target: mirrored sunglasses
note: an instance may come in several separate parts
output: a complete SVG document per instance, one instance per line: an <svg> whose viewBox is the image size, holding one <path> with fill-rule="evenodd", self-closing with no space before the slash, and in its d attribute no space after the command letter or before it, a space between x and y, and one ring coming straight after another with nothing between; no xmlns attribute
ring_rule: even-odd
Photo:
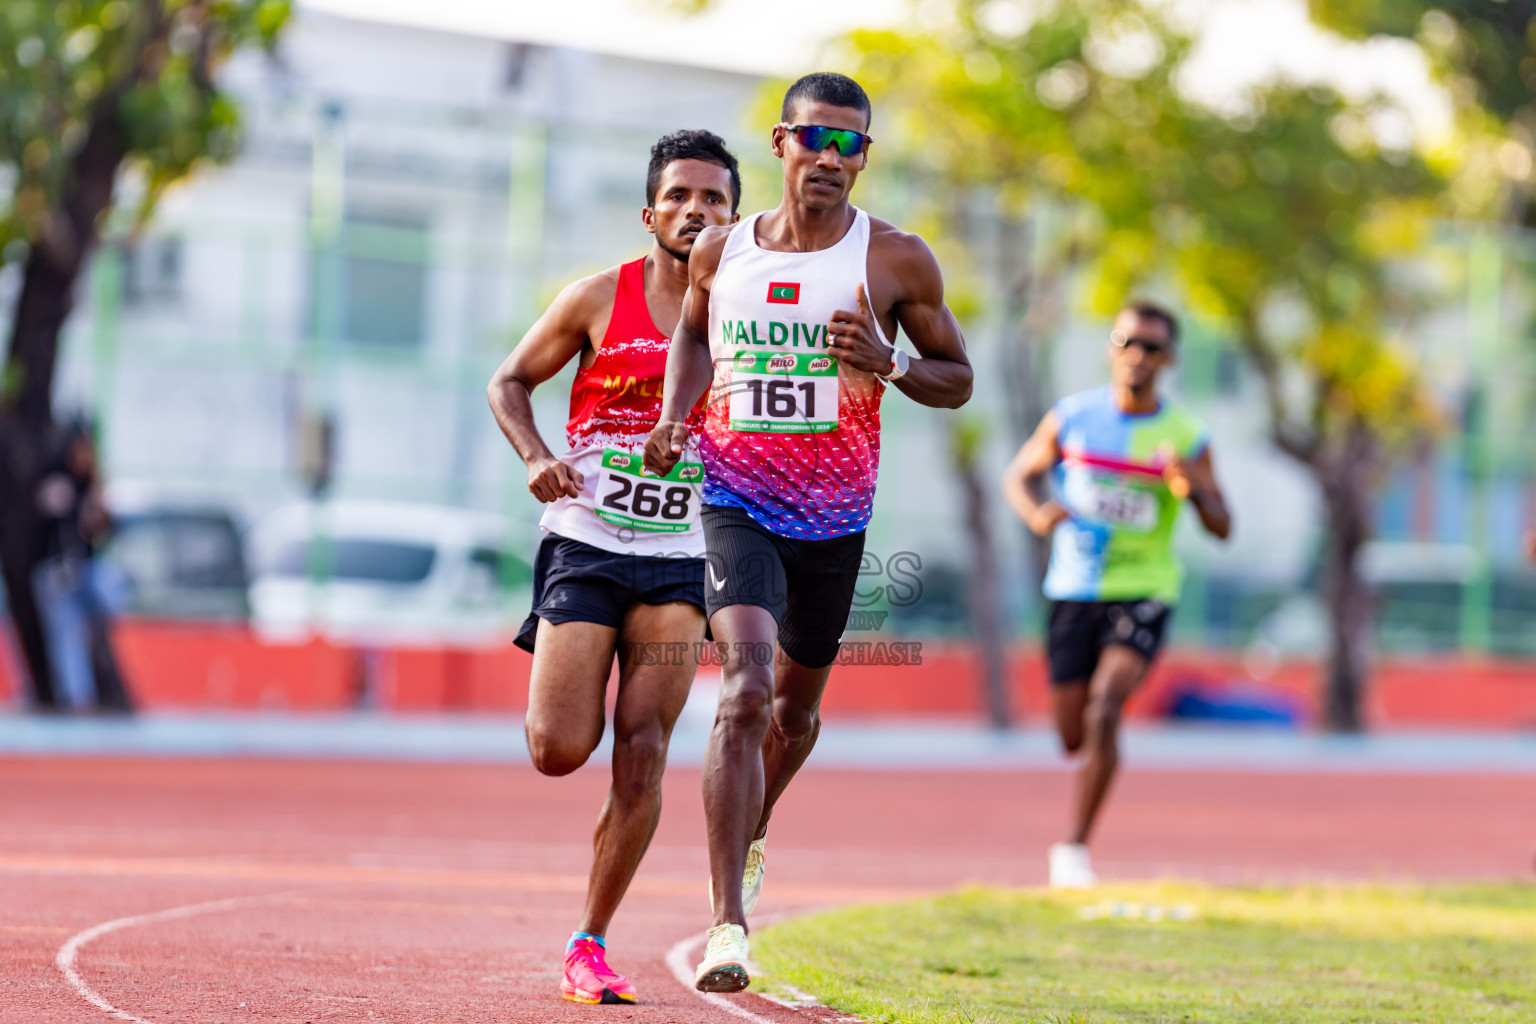
<svg viewBox="0 0 1536 1024"><path fill-rule="evenodd" d="M804 146L814 152L821 152L831 145L835 145L843 157L862 154L873 141L870 136L859 132L816 125L793 125L782 122L780 126L790 132Z"/></svg>

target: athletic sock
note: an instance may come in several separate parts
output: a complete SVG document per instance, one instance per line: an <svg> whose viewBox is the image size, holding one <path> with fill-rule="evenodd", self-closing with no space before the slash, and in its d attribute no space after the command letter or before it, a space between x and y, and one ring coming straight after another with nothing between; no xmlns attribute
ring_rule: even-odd
<svg viewBox="0 0 1536 1024"><path fill-rule="evenodd" d="M590 940L594 941L602 948L606 948L605 942L602 936L596 935L578 930L573 932L566 946L566 952L568 952L574 947L575 943L581 940Z"/></svg>

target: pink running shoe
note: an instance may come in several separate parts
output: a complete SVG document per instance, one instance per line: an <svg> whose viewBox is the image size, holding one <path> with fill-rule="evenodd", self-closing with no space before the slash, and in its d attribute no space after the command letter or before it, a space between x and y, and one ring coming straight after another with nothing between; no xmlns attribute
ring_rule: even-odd
<svg viewBox="0 0 1536 1024"><path fill-rule="evenodd" d="M606 963L604 947L593 939L577 939L565 955L562 994L565 999L588 1004L633 1004L639 1001L631 981L610 969Z"/></svg>

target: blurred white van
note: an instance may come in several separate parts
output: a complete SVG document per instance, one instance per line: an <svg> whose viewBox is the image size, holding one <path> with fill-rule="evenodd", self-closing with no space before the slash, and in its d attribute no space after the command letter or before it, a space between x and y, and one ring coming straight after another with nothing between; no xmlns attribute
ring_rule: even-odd
<svg viewBox="0 0 1536 1024"><path fill-rule="evenodd" d="M508 522L502 517L447 507L385 502L335 501L284 505L256 523L248 542L253 577L250 598L253 627L264 639L293 642L317 634L340 642L407 645L482 644L509 639L527 612L531 596L531 569L527 562L507 552Z"/></svg>

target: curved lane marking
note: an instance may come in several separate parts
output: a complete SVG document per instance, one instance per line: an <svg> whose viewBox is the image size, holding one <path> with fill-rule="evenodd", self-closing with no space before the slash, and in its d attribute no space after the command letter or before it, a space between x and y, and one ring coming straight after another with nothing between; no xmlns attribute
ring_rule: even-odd
<svg viewBox="0 0 1536 1024"><path fill-rule="evenodd" d="M96 939L119 930L296 897L297 893L283 892L256 896L231 898L205 902L111 920L76 933L61 946L54 961L68 983L81 998L117 1019L135 1024L155 1023L133 1015L110 1003L84 980L76 966L82 949ZM710 1005L755 1024L777 1024L772 1019L753 1012L720 994L699 992L694 985L689 953L703 945L708 936L707 931L687 937L674 944L667 952L664 961L679 984ZM784 1004L785 1010L796 1014L797 1008Z"/></svg>
<svg viewBox="0 0 1536 1024"><path fill-rule="evenodd" d="M76 962L83 947L101 936L123 929L146 924L178 919L275 900L291 895L287 892L250 897L240 897L206 902L112 920L78 932L61 946L55 960L56 965L75 992L88 1002L116 1018L136 1024L154 1024L131 1014L113 1005L92 988L82 977L76 967Z"/></svg>
<svg viewBox="0 0 1536 1024"><path fill-rule="evenodd" d="M777 1024L770 1019L747 1010L721 994L701 992L695 987L693 970L690 965L690 951L702 945L708 938L708 931L693 935L674 944L666 955L665 962L678 982L686 989L711 1005L756 1024Z"/></svg>

